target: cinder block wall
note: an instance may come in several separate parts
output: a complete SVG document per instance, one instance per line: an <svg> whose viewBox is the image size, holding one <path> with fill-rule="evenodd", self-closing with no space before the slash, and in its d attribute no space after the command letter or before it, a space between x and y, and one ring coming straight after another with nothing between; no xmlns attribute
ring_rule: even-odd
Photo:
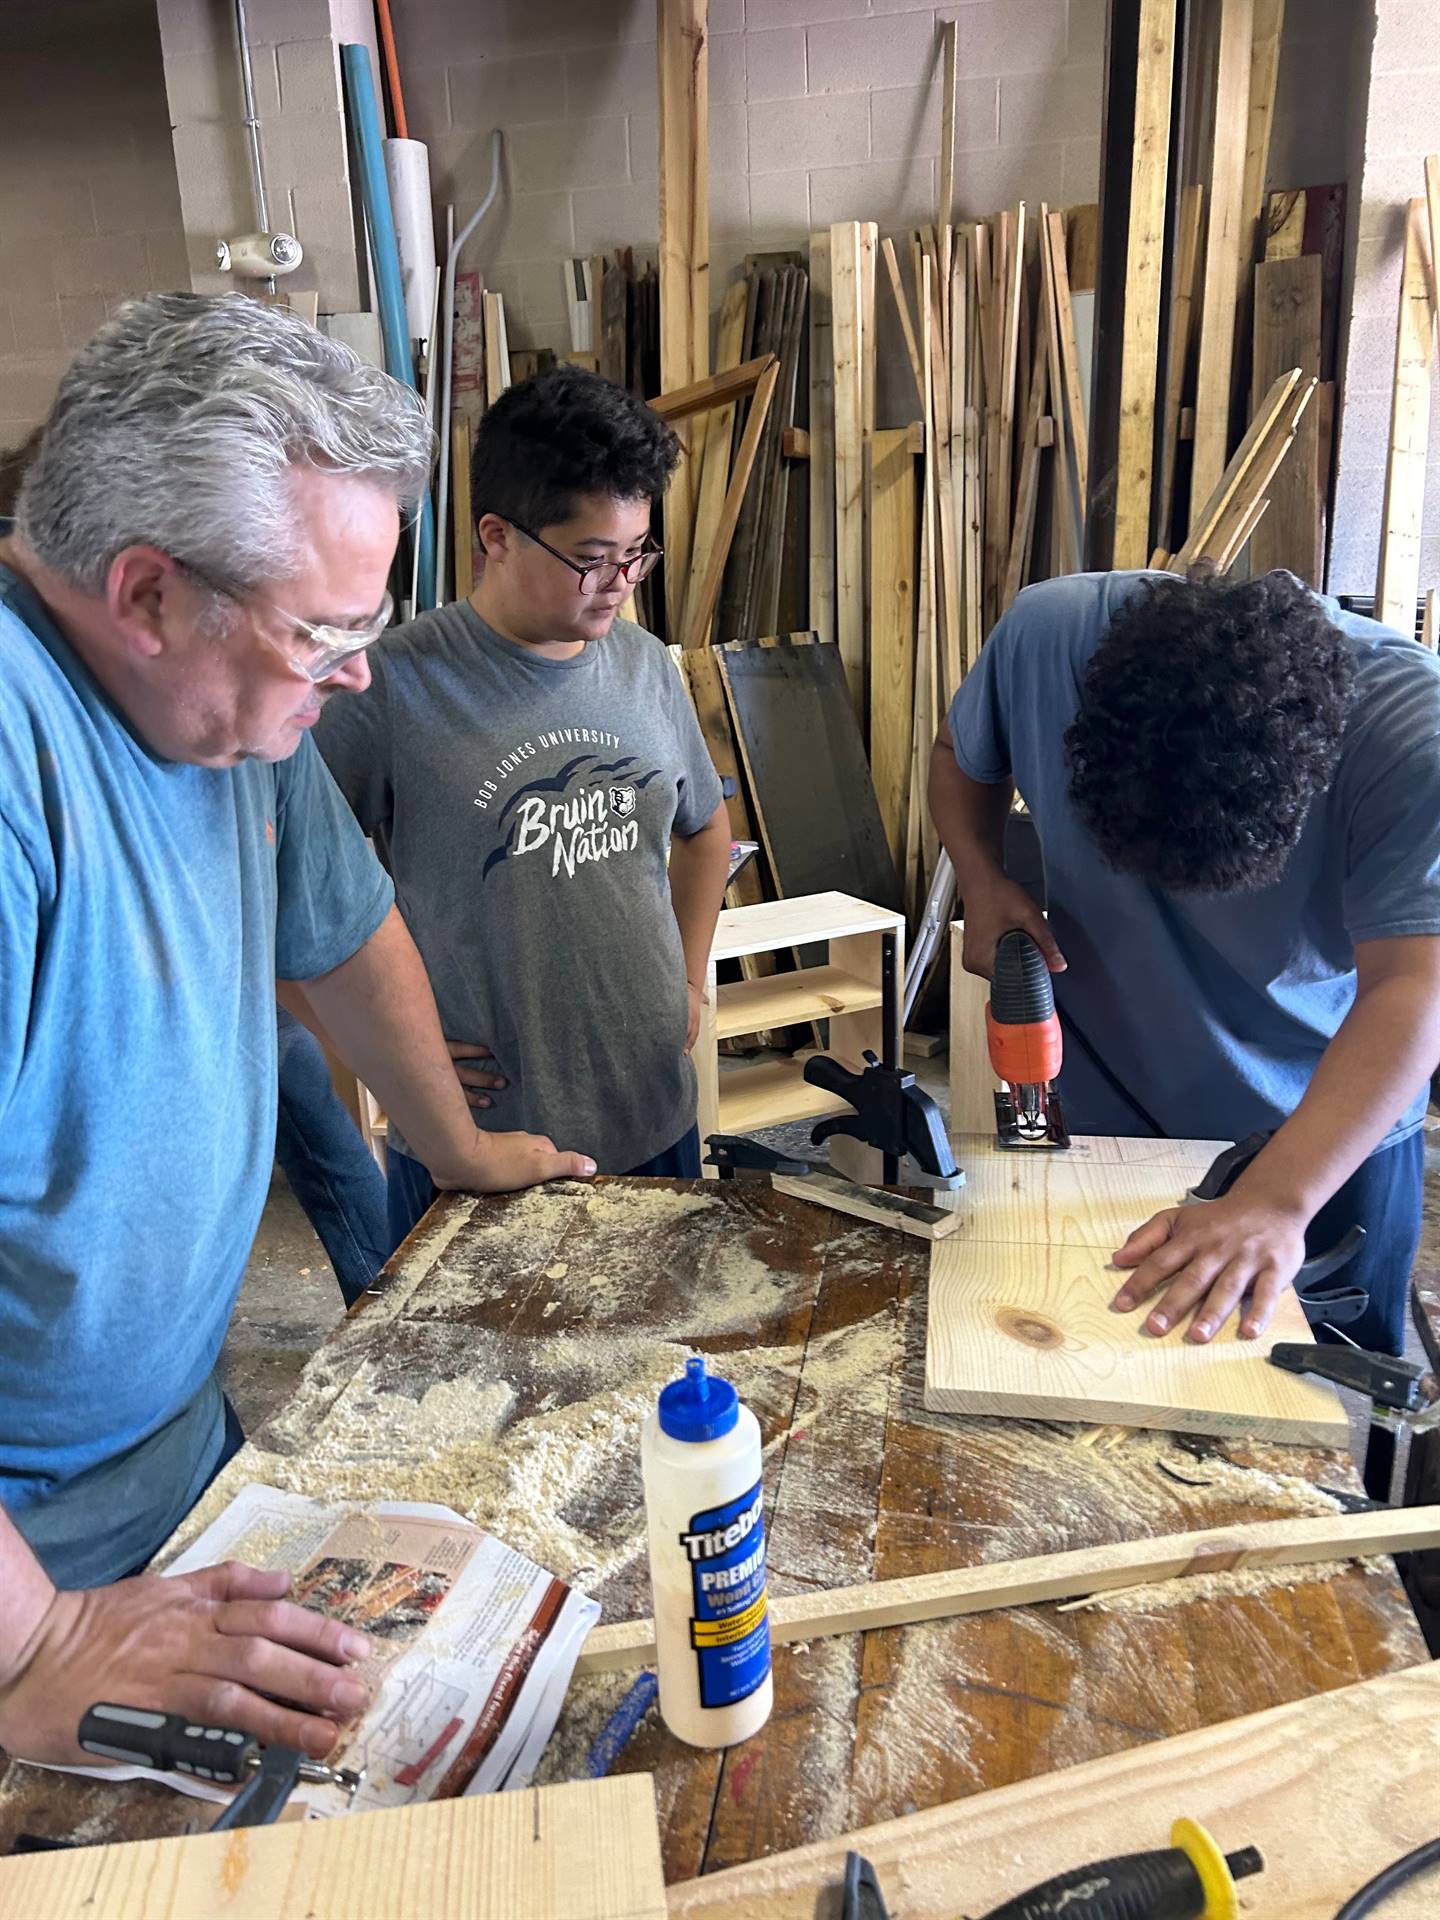
<svg viewBox="0 0 1440 1920"><path fill-rule="evenodd" d="M351 39L376 47L370 0L249 0L247 11L270 226L299 235L306 258L281 284L290 289L318 292L321 311L353 311L362 305L361 257L357 244L338 57L338 44ZM226 291L237 283L216 268L216 243L257 229L232 0L157 0L191 283L196 292Z"/></svg>
<svg viewBox="0 0 1440 1920"><path fill-rule="evenodd" d="M1329 581L1332 591L1372 594L1376 583L1407 200L1424 193L1423 156L1440 148L1440 4L1435 0L1377 0L1369 65L1368 107L1363 122L1359 190L1352 189L1351 223L1354 236L1354 268L1339 445L1339 462ZM1421 562L1421 591L1440 585L1440 377L1433 377L1427 488Z"/></svg>
<svg viewBox="0 0 1440 1920"><path fill-rule="evenodd" d="M886 232L935 217L940 116L936 21L958 21L957 197L963 210L985 215L1020 197L1059 205L1095 199L1097 191L1105 0L980 0L941 9L904 0L709 0L712 288L717 300L746 251L804 244L810 231L841 219L875 219ZM657 237L656 8L653 0L507 0L507 5L465 5L453 0L409 0L396 12L411 131L430 145L437 201L455 201L462 220L488 182L490 129L506 133L505 203L477 239L474 258L505 296L511 345L569 347L561 260L629 243L653 250Z"/></svg>
<svg viewBox="0 0 1440 1920"><path fill-rule="evenodd" d="M0 405L0 446L16 445L44 417L66 361L119 300L148 290L189 285L154 0L6 0L0 11Z"/></svg>

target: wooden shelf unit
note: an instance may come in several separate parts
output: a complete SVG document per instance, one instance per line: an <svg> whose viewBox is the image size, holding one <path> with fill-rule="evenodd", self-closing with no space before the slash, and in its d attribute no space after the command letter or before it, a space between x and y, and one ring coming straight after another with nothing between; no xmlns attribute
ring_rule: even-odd
<svg viewBox="0 0 1440 1920"><path fill-rule="evenodd" d="M847 1103L804 1080L805 1054L719 1072L718 1040L818 1019L829 1021L828 1053L857 1068L868 1049L890 1067L901 1064L905 924L902 915L835 891L722 911L708 969L708 997L694 1054L699 1082L699 1122L702 1142L715 1132L744 1133L803 1119L818 1119L847 1111ZM825 964L719 986L716 981L719 961L827 943ZM874 1183L884 1176L880 1155L838 1135L829 1144L831 1162L851 1178Z"/></svg>

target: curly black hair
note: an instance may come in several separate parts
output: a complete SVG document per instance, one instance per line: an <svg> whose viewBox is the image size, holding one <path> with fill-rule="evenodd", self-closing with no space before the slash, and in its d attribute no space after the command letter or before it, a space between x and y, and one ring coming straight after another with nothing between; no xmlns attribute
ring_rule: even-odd
<svg viewBox="0 0 1440 1920"><path fill-rule="evenodd" d="M1277 572L1231 585L1220 579L1147 579L1118 613L1090 659L1077 716L1065 735L1071 800L1111 868L1175 893L1214 894L1257 889L1276 881L1297 842L1312 804L1333 779L1356 681L1353 653L1317 598L1289 574Z"/></svg>
<svg viewBox="0 0 1440 1920"><path fill-rule="evenodd" d="M646 404L621 387L587 370L565 366L535 374L507 390L483 415L473 452L471 471L472 508L476 521L489 511L532 531L563 524L573 516L577 497L594 493L623 501L660 498L679 460L680 446L674 431Z"/></svg>

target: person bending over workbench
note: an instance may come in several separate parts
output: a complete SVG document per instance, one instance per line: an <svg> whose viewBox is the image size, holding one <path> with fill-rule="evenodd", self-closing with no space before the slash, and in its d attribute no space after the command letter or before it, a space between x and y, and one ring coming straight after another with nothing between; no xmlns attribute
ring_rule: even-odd
<svg viewBox="0 0 1440 1920"><path fill-rule="evenodd" d="M372 691L326 710L316 737L330 770L394 877L400 904L430 973L442 1022L480 1126L567 1127L587 1144L602 1173L694 1178L701 1172L692 1050L731 845L722 792L681 679L658 639L616 615L659 557L650 537L652 502L665 490L679 454L675 433L645 404L598 375L564 367L513 386L483 417L473 454L471 492L485 561L472 595L389 634L372 656ZM392 1234L407 1233L435 1195L424 1148L391 1120L389 1175Z"/></svg>
<svg viewBox="0 0 1440 1920"><path fill-rule="evenodd" d="M360 1637L282 1600L288 1579L233 1565L182 1578L126 1578L162 1544L242 1437L214 1372L267 1190L276 1129L276 977L300 981L331 1034L447 1186L502 1190L594 1169L544 1138L478 1132L455 1079L424 970L383 875L306 735L331 692L367 686L365 650L385 624L398 509L427 484L432 437L416 396L288 313L244 298L163 294L128 304L107 322L66 373L0 548L0 1577L0 1747L35 1759L76 1760L80 1714L100 1699L164 1708L323 1754L365 1699L344 1668L364 1650Z"/></svg>
<svg viewBox="0 0 1440 1920"><path fill-rule="evenodd" d="M1134 1232L1114 1258L1131 1272L1113 1304L1126 1312L1159 1294L1145 1327L1162 1335L1194 1311L1187 1338L1208 1341L1239 1307L1242 1337L1259 1335L1306 1253L1325 1251L1355 1222L1369 1235L1344 1277L1371 1292L1369 1312L1346 1331L1362 1345L1398 1355L1421 1216L1422 1126L1429 1077L1440 1056L1440 666L1415 643L1277 573L1237 584L1142 573L1086 574L1029 587L997 624L955 698L932 754L929 801L964 901L966 970L988 977L998 936L1018 925L1040 942L1054 971L1065 1044L1060 1084L1070 1127L1080 1133L1237 1140L1256 1130L1279 1129L1225 1197L1163 1212ZM1034 818L1044 857L1050 924L1001 867L1002 830L1017 786Z"/></svg>

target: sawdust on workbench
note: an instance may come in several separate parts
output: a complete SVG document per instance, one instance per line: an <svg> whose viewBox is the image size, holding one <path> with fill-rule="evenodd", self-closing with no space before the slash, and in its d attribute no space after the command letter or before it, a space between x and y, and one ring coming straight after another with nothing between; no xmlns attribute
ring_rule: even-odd
<svg viewBox="0 0 1440 1920"><path fill-rule="evenodd" d="M975 1746L984 1740L984 1723L963 1706L964 1678L957 1670L953 1636L948 1632L949 1622L913 1626L903 1630L890 1684L877 1694L867 1727L867 1738L854 1763L847 1825L867 1824L917 1810L909 1789L913 1782L933 1778L952 1786L957 1772L967 1775L977 1791L987 1785Z"/></svg>
<svg viewBox="0 0 1440 1920"><path fill-rule="evenodd" d="M1268 1567L1243 1568L1207 1574L1196 1574L1102 1592L1079 1601L1062 1603L1060 1612L1094 1611L1128 1614L1148 1613L1200 1601L1262 1595L1278 1588L1293 1588L1310 1582L1336 1579L1357 1563L1370 1571L1385 1572L1387 1563L1380 1557L1368 1557L1358 1561L1334 1560Z"/></svg>

